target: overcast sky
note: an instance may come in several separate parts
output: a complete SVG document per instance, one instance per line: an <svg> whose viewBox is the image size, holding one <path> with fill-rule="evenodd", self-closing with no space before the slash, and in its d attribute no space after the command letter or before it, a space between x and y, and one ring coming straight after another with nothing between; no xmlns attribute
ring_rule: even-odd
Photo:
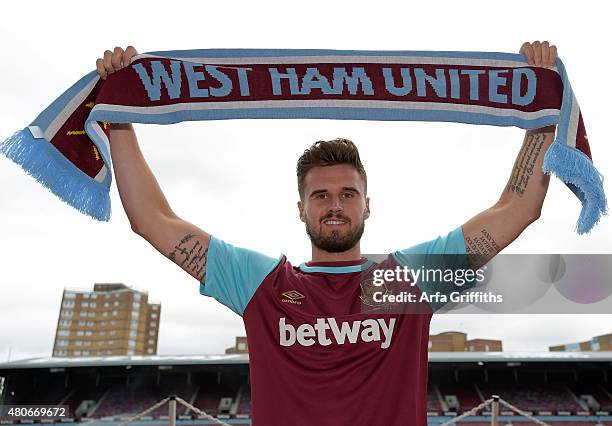
<svg viewBox="0 0 612 426"><path fill-rule="evenodd" d="M554 1L514 1L495 11L490 1L441 1L433 8L424 2L275 1L210 3L202 2L9 2L2 8L0 76L0 139L27 125L56 97L95 66L95 61L106 49L133 44L140 52L200 48L303 48L517 52L524 41L548 40L558 46L583 114L596 166L604 176L612 177L612 151L606 71L612 69L608 46L610 6L605 2L592 2L588 8L565 7ZM182 217L229 242L275 256L284 252L294 265L310 258L310 246L296 207L295 163L301 152L315 140L345 137L357 143L368 174L372 214L367 223L361 250L368 253L387 253L445 234L495 202L507 180L525 133L522 129L445 123L387 122L315 120L232 120L175 124L170 126L135 125L140 145L174 210ZM111 193L113 215L109 223L96 222L65 205L5 157L0 157L0 360L24 358L51 354L62 291L64 287L91 288L95 282L120 282L147 290L152 300L163 302L158 354L185 354L222 353L244 329L240 318L227 308L198 294L198 283L131 231L113 182ZM549 345L583 340L612 331L612 315L439 315L432 320L432 333L453 330L467 332L469 337L502 338L506 350L547 350ZM574 230L581 205L559 180L552 179L541 219L526 230L505 252L524 253L612 253L612 223L607 217L588 235L578 236ZM604 184L610 198L610 184Z"/></svg>

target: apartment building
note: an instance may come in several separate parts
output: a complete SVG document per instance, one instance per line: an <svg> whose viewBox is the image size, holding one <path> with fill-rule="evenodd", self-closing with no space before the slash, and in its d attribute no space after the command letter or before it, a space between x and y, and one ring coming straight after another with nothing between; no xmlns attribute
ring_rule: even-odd
<svg viewBox="0 0 612 426"><path fill-rule="evenodd" d="M161 307L160 303L149 303L147 292L138 290L121 283L95 283L92 291L81 289L64 289L52 355L56 357L81 357L143 355L156 355L157 345Z"/></svg>

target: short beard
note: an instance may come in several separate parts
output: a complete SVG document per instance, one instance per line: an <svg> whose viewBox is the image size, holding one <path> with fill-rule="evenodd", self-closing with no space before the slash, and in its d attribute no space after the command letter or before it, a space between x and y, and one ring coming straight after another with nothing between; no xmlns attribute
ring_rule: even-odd
<svg viewBox="0 0 612 426"><path fill-rule="evenodd" d="M310 225L308 220L306 220L306 231L315 247L326 252L333 253L338 253L347 251L353 248L360 240L363 234L365 227L365 221L362 221L358 228L341 237L338 231L332 231L331 236L325 237L321 234L316 232Z"/></svg>

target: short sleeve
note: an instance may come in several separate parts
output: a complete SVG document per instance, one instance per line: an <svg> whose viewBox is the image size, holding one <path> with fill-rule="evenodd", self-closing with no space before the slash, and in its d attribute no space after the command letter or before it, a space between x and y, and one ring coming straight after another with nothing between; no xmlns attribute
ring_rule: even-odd
<svg viewBox="0 0 612 426"><path fill-rule="evenodd" d="M452 292L461 292L474 287L477 283L474 277L469 276L474 272L470 270L463 231L461 225L447 234L400 251L396 251L393 255L395 259L401 266L405 266L415 271L421 270L421 276L417 281L417 286L421 292L430 295L440 292L448 298ZM431 308L435 312L447 303L443 301L435 301L430 303ZM425 279L424 271L428 271L430 275Z"/></svg>
<svg viewBox="0 0 612 426"><path fill-rule="evenodd" d="M205 279L200 284L200 294L212 297L242 316L245 308L261 283L276 267L282 258L282 256L276 259L252 250L236 247L212 235L207 254Z"/></svg>

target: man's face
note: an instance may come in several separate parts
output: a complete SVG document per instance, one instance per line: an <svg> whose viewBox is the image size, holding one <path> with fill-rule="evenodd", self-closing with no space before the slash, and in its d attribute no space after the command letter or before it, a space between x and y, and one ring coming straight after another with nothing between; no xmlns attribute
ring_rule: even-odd
<svg viewBox="0 0 612 426"><path fill-rule="evenodd" d="M347 251L352 248L359 242L364 230L364 221L370 216L369 199L365 195L365 184L355 167L347 164L314 167L307 173L304 182L304 191L303 200L298 202L300 218L306 225L306 230L313 244L318 248L325 251L335 253Z"/></svg>

